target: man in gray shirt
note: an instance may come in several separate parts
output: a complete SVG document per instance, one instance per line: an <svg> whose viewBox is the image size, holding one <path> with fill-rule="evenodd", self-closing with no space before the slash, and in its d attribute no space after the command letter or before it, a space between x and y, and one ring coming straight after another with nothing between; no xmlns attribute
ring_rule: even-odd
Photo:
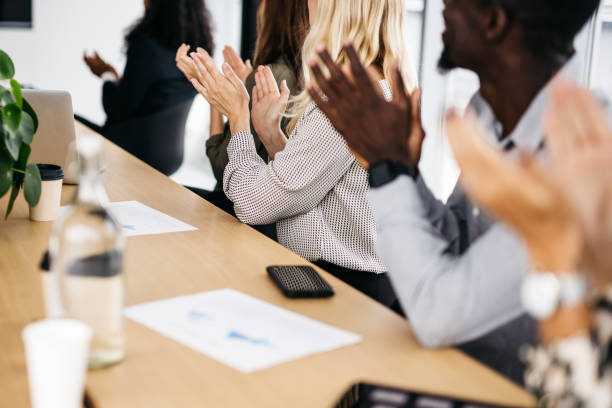
<svg viewBox="0 0 612 408"><path fill-rule="evenodd" d="M350 148L370 164L370 202L377 224L377 247L379 255L387 267L398 297L420 341L428 347L455 345L515 381L522 382L523 368L518 358L519 346L536 341L535 324L524 315L519 296L520 282L529 269L529 261L522 243L506 226L495 223L471 203L459 187L445 204L436 200L418 174L421 146L424 135L420 122L417 97L406 95L400 76L395 78L394 100L388 103L376 93L352 48L347 46L354 81L350 81L322 50L319 55L331 73L327 78L316 63L312 63L313 73L320 90L309 87L310 94L346 140ZM444 17L446 28L443 38L445 47L439 66L444 71L459 67L473 70L479 77L481 86L470 105L499 148L514 155L521 151L534 153L543 148L543 135L540 124L546 106L549 84L574 54L573 39L599 6L598 0L445 0Z"/></svg>

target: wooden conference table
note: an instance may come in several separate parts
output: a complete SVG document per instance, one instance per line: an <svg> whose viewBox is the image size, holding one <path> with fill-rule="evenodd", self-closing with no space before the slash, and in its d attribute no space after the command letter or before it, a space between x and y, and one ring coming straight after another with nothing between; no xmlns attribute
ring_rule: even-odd
<svg viewBox="0 0 612 408"><path fill-rule="evenodd" d="M427 350L419 346L407 322L395 314L324 272L324 276L336 290L336 296L323 300L291 300L284 297L267 276L265 267L272 264L306 264L303 259L226 214L129 154L105 140L104 150L107 166L105 185L111 201L136 200L197 227L198 231L128 238L124 268L128 305L229 287L325 323L362 335L364 340L359 344L311 356L249 374L241 373L132 321L126 319L127 357L119 364L108 369L88 372L87 390L97 408L145 407L332 407L352 383L364 381L510 406L534 406L534 399L518 387L482 365L453 349ZM25 324L44 316L37 263L48 246L51 223L29 222L26 203L21 195L8 221L4 221L7 198L0 200L1 219L0 224L0 406L15 408L29 406L27 377L20 333ZM68 203L75 190L73 186L63 186L62 203ZM89 129L77 124L77 134L91 133Z"/></svg>

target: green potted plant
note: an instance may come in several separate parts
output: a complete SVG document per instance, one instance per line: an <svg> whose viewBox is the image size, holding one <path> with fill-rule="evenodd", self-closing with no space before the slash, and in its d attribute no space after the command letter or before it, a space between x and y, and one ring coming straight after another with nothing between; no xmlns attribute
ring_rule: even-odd
<svg viewBox="0 0 612 408"><path fill-rule="evenodd" d="M11 190L7 209L5 215L5 220L9 216L21 188L23 185L25 200L33 207L37 205L41 195L41 176L36 164L27 162L31 152L30 144L38 127L38 119L33 109L23 97L19 83L13 79L15 72L14 64L11 59L4 51L0 50L0 199Z"/></svg>

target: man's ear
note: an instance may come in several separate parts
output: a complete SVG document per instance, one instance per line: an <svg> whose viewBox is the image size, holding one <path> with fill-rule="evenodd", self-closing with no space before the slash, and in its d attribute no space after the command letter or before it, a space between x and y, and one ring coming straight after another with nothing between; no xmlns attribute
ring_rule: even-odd
<svg viewBox="0 0 612 408"><path fill-rule="evenodd" d="M497 42L503 38L509 29L509 17L507 11L501 6L496 5L489 8L485 14L484 28L486 40Z"/></svg>

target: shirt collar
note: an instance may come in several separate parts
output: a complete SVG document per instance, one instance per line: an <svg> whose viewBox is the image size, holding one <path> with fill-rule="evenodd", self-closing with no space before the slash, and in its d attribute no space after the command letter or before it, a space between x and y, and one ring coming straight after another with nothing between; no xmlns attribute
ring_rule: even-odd
<svg viewBox="0 0 612 408"><path fill-rule="evenodd" d="M472 97L469 106L476 114L480 122L490 134L496 144L502 149L506 151L516 150L529 153L535 153L543 147L544 143L544 130L542 124L543 117L549 105L550 93L556 79L560 74L558 73L543 87L533 100L510 135L502 141L503 128L489 105L484 99L479 91ZM571 63L573 58L562 68L561 72L564 72Z"/></svg>

